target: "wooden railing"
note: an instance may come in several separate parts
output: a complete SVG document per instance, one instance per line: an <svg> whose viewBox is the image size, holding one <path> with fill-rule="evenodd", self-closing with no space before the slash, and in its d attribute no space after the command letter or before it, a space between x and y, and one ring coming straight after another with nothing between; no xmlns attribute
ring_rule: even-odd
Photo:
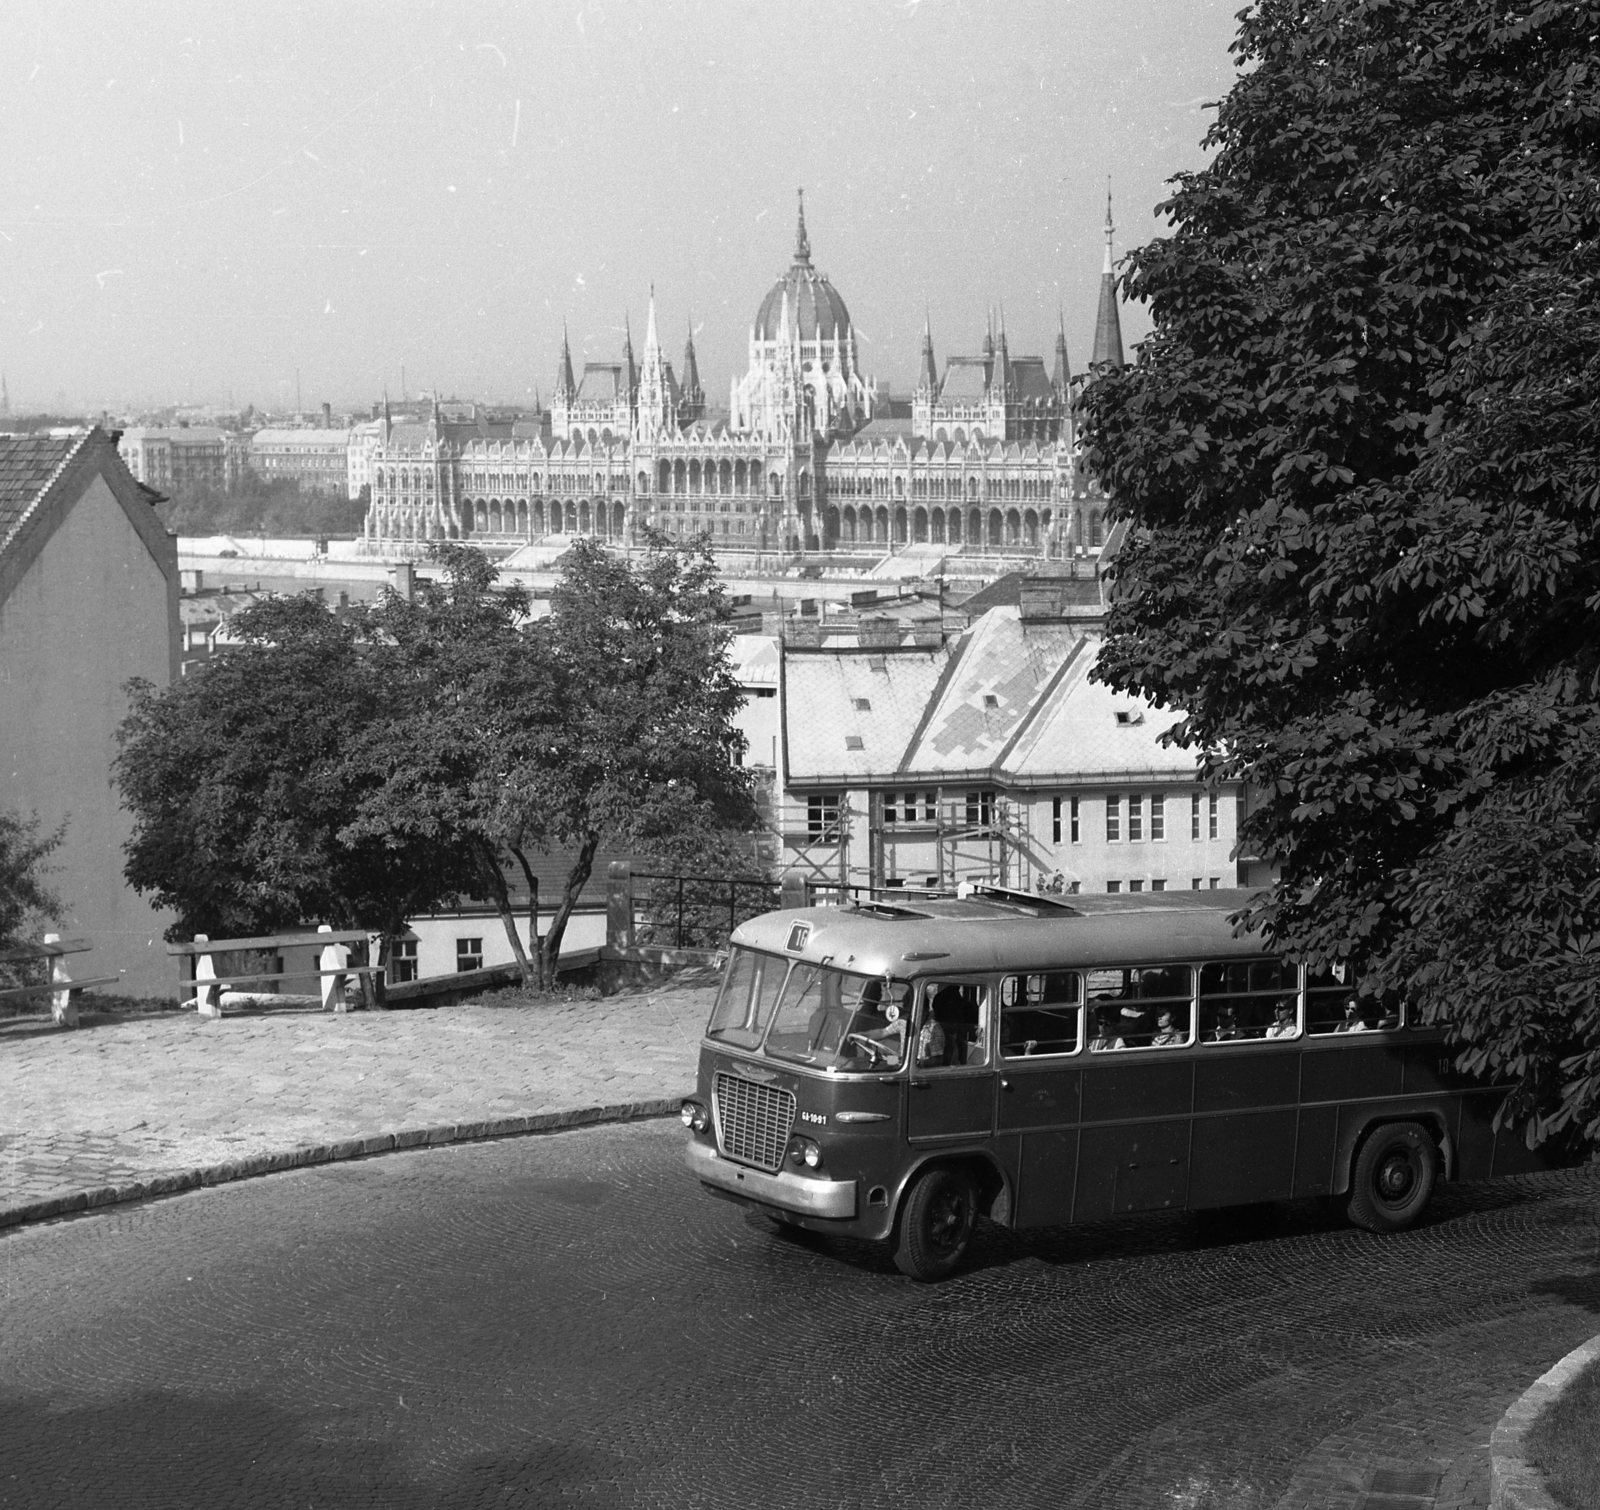
<svg viewBox="0 0 1600 1510"><path fill-rule="evenodd" d="M121 974L75 980L68 974L64 960L67 955L89 952L93 947L92 942L84 938L64 939L57 933L47 933L39 944L25 944L0 953L0 964L20 964L50 961L50 982L28 986L0 989L0 1001L18 1000L41 995L50 995L52 1017L58 1025L76 1027L79 1020L78 1008L72 1000L72 993L100 986L120 983Z"/></svg>
<svg viewBox="0 0 1600 1510"><path fill-rule="evenodd" d="M197 933L192 943L168 945L168 955L194 958L194 1004L201 1016L218 1017L222 1016L222 992L225 987L249 984L281 983L287 980L318 979L323 1009L341 1013L348 1009L343 990L347 979L381 975L382 966L349 964L351 943L367 944L370 934L359 930L335 931L328 925L320 925L316 931L219 940ZM217 975L215 956L223 952L320 946L317 970Z"/></svg>

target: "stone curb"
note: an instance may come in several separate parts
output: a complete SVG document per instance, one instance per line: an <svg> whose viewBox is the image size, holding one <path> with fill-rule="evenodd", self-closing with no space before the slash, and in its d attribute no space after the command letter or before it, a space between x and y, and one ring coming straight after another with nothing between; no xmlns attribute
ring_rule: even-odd
<svg viewBox="0 0 1600 1510"><path fill-rule="evenodd" d="M17 1206L0 1208L0 1230L105 1206L150 1199L287 1170L426 1147L550 1133L578 1127L676 1115L683 1095L644 1101L584 1107L555 1112L450 1123L322 1143L164 1174L129 1183L76 1191Z"/></svg>
<svg viewBox="0 0 1600 1510"><path fill-rule="evenodd" d="M1536 1381L1507 1411L1495 1428L1490 1439L1491 1467L1490 1510L1560 1510L1543 1485L1541 1474L1522 1456L1525 1439L1539 1415L1559 1398L1579 1373L1600 1354L1600 1334L1570 1352Z"/></svg>

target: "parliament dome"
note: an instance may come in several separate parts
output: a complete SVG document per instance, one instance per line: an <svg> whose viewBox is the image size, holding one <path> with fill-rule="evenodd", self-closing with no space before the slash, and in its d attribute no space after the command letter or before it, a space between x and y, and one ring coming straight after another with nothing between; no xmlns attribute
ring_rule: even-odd
<svg viewBox="0 0 1600 1510"><path fill-rule="evenodd" d="M799 214L794 261L789 270L777 281L760 306L755 323L755 338L760 341L777 340L782 320L786 295L791 332L803 341L845 339L849 333L851 321L845 302L829 281L812 266L802 202Z"/></svg>

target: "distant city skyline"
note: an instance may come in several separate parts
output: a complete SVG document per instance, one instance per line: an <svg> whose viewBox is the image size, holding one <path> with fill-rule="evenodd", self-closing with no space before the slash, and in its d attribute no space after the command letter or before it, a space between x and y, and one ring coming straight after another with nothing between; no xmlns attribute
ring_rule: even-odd
<svg viewBox="0 0 1600 1510"><path fill-rule="evenodd" d="M653 285L664 346L679 352L692 322L709 403L725 406L758 302L790 261L795 189L804 186L815 259L849 303L866 373L902 396L914 382L925 315L940 357L979 348L989 310L1004 311L1013 351L1049 355L1060 310L1075 368L1087 363L1101 266L1107 176L1114 187L1118 253L1161 232L1152 214L1174 172L1200 167L1207 109L1231 85L1235 0L1022 0L1009 4L881 3L481 6L471 11L271 4L233 12L176 0L139 8L92 4L13 25L0 72L0 139L12 190L0 210L0 359L13 411L188 404L293 407L353 409L405 388L506 404L550 398L565 321L575 362L618 358L626 315L638 340ZM1149 328L1143 310L1123 311L1129 346Z"/></svg>

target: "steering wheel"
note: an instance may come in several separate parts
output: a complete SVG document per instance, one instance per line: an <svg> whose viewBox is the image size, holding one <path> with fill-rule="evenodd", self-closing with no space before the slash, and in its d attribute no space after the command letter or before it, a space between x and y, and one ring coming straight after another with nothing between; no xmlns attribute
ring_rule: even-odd
<svg viewBox="0 0 1600 1510"><path fill-rule="evenodd" d="M880 1058L887 1058L883 1046L873 1040L863 1033L854 1032L847 1035L846 1042L857 1044L867 1051L874 1063Z"/></svg>

